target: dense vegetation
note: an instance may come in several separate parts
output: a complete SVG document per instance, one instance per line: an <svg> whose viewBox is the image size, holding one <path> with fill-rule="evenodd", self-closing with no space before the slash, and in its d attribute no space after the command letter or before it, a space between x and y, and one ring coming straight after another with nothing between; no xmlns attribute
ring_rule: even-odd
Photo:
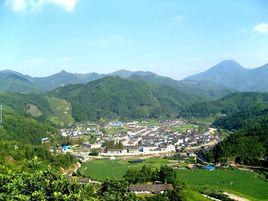
<svg viewBox="0 0 268 201"><path fill-rule="evenodd" d="M5 92L24 93L38 93L39 91L38 87L37 87L30 82L27 78L21 74L11 71L0 71L0 92Z"/></svg>
<svg viewBox="0 0 268 201"><path fill-rule="evenodd" d="M240 112L233 112L219 118L214 121L213 125L219 128L229 130L234 132L230 136L215 146L212 151L206 154L206 157L210 160L216 162L225 162L229 161L238 163L242 164L253 165L265 165L264 161L261 160L268 155L268 107L267 103L263 102L258 104L253 103L252 105L240 110L236 109Z"/></svg>
<svg viewBox="0 0 268 201"><path fill-rule="evenodd" d="M205 117L218 114L222 114L226 115L233 114L242 110L244 110L248 108L258 104L268 104L268 93L246 92L242 92L238 93L233 93L226 96L218 100L214 101L208 101L198 102L193 104L182 111L180 112L180 116L193 117L191 116L201 117Z"/></svg>
<svg viewBox="0 0 268 201"><path fill-rule="evenodd" d="M191 96L167 86L163 85L145 84L147 83L116 77L108 77L91 82L85 85L78 84L76 85L70 85L58 89L49 94L66 100L71 103L74 118L79 121L94 120L101 118L110 118L123 117L131 119L136 118L157 118L171 116L177 114L179 110L186 106L199 100L197 96Z"/></svg>
<svg viewBox="0 0 268 201"><path fill-rule="evenodd" d="M19 170L24 169L28 169L27 165L27 161L29 161L36 157L42 161L43 166L48 165L48 164L57 169L62 168L66 169L70 167L72 165L77 162L77 159L68 153L64 155L60 154L52 154L49 150L49 146L47 145L36 145L26 144L18 142L12 141L0 141L0 164L4 164L9 167L13 167L11 168Z"/></svg>
<svg viewBox="0 0 268 201"><path fill-rule="evenodd" d="M52 126L48 123L44 121L39 121L31 117L26 115L13 112L9 112L5 111L3 121L3 125L0 129L0 134L1 140L8 140L21 142L31 144L40 144L41 142L41 138L43 138L47 137L51 139L56 138L59 134L57 130Z"/></svg>
<svg viewBox="0 0 268 201"><path fill-rule="evenodd" d="M109 201L161 201L181 201L186 200L186 187L181 182L177 183L178 182L173 183L174 189L161 194L149 196L138 196L133 193L129 192L129 184L127 180L123 179L108 179L100 184L79 184L75 178L68 178L52 168L42 166L41 162L36 158L28 162L28 170L20 171L14 171L5 166L0 165L0 200L57 200L61 201L66 200L80 200ZM172 168L162 167L159 171L155 171L163 180L165 182L172 178L173 182L176 175ZM142 170L144 175L145 173L154 171L147 167L146 167ZM137 175L133 175L135 178Z"/></svg>
<svg viewBox="0 0 268 201"><path fill-rule="evenodd" d="M173 200L180 201L185 201L186 199L186 187L184 183L177 179L176 171L172 168L167 166L161 166L159 170L157 169L153 169L149 166L143 166L141 170L133 169L128 170L124 177L129 183L134 184L138 184L151 182L155 182L157 181L162 183L163 184L168 183L166 184L171 184L173 185L173 189L166 192L162 194L158 194L157 196L147 199L150 201L158 200L162 200L173 201Z"/></svg>
<svg viewBox="0 0 268 201"><path fill-rule="evenodd" d="M40 158L45 164L49 164L54 167L61 168L67 168L72 165L77 161L74 157L68 154L64 155L56 153L56 149L62 145L65 141L60 135L58 130L49 122L42 118L35 118L22 112L16 112L16 110L12 108L13 104L19 108L20 106L15 104L14 102L10 102L10 107L4 106L3 117L3 123L0 128L0 164L6 164L15 168L20 168L24 167L28 160L29 160L36 156ZM47 138L45 145L42 145L42 138ZM55 149L50 152L50 148Z"/></svg>

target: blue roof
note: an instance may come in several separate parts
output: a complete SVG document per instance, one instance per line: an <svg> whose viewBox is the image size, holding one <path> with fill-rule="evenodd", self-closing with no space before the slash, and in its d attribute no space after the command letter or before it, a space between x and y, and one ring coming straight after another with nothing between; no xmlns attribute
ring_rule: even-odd
<svg viewBox="0 0 268 201"><path fill-rule="evenodd" d="M71 146L67 145L63 145L65 146L62 146L63 151L64 150L71 149Z"/></svg>
<svg viewBox="0 0 268 201"><path fill-rule="evenodd" d="M204 168L207 170L215 170L215 167L213 166L205 166Z"/></svg>

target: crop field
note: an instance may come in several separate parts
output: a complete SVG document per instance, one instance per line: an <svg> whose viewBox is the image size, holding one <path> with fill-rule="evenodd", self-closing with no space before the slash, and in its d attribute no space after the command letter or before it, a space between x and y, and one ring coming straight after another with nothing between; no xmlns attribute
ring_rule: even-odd
<svg viewBox="0 0 268 201"><path fill-rule="evenodd" d="M251 200L268 201L268 182L261 178L260 178L258 174L250 171L234 170L218 170L214 171L200 170L177 170L177 174L180 179L188 184L193 189L197 191L207 187L213 188L222 189L247 198Z"/></svg>
<svg viewBox="0 0 268 201"><path fill-rule="evenodd" d="M144 165L149 165L153 167L159 168L162 165L169 163L169 160L154 158L150 158L152 159L145 159L144 162L140 163L134 164L129 163L128 160L97 160L89 161L83 164L79 171L82 175L98 180L103 180L107 178L119 178L123 176L127 171L130 168L140 168Z"/></svg>
<svg viewBox="0 0 268 201"><path fill-rule="evenodd" d="M177 171L178 177L194 190L197 191L204 189L204 188L219 189L225 190L229 192L249 199L255 201L268 201L268 182L261 178L257 173L249 171L237 170L217 170L213 171L201 170L195 170L181 169ZM96 180L103 180L107 178L119 178L123 176L129 168L140 168L144 165L149 165L153 167L158 168L162 165L167 164L171 164L175 162L174 160L170 160L157 158L152 158L150 159L145 159L143 163L132 164L125 160L97 160L89 161L83 164L79 171L84 176L92 178ZM192 195L192 200L196 200L199 194Z"/></svg>

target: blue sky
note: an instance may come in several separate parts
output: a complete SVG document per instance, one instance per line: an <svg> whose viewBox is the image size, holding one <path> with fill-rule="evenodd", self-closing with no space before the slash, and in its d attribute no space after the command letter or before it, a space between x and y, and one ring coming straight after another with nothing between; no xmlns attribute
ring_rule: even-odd
<svg viewBox="0 0 268 201"><path fill-rule="evenodd" d="M268 63L268 0L227 0L223 1L205 0L201 1L191 0L0 0L0 70L10 69L34 76L43 76L55 73L63 69L70 72L85 73L91 72L108 73L119 69L151 71L163 75L170 76L176 79L181 79L189 75L200 72L225 59L234 59L246 67L251 68Z"/></svg>

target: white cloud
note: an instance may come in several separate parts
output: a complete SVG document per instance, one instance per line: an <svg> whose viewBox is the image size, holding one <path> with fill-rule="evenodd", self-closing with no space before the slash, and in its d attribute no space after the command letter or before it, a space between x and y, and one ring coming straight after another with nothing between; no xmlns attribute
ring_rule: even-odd
<svg viewBox="0 0 268 201"><path fill-rule="evenodd" d="M183 15L178 15L174 17L171 19L170 25L173 26L175 26L181 22L181 20L182 20L186 17Z"/></svg>
<svg viewBox="0 0 268 201"><path fill-rule="evenodd" d="M185 18L185 16L183 15L179 15L173 18L173 20L177 22Z"/></svg>
<svg viewBox="0 0 268 201"><path fill-rule="evenodd" d="M268 33L268 23L263 23L265 22L261 23L257 25L254 27L254 31L261 33L264 33L262 34L267 33Z"/></svg>
<svg viewBox="0 0 268 201"><path fill-rule="evenodd" d="M49 4L53 4L61 7L68 12L72 12L75 8L76 4L77 4L78 0L5 0L6 5L7 5L15 12L27 13L29 12L34 13L40 11L44 5Z"/></svg>

